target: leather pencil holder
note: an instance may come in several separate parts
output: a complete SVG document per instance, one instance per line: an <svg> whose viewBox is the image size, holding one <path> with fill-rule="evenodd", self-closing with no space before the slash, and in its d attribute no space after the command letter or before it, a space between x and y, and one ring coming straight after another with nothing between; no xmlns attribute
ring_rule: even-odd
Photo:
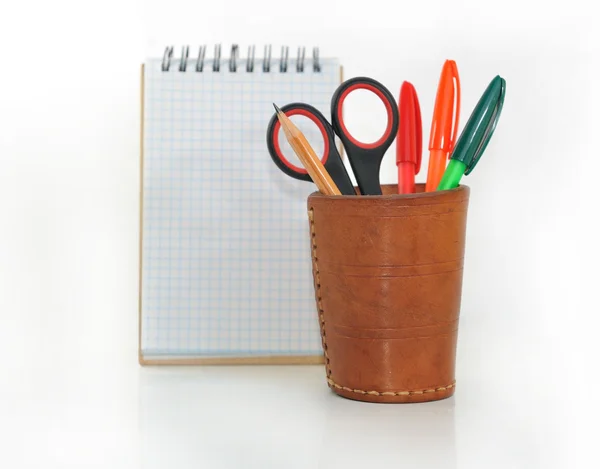
<svg viewBox="0 0 600 469"><path fill-rule="evenodd" d="M454 395L455 388L455 363L462 282L469 189L466 185L447 191L424 192L424 184L417 184L416 194L398 195L396 185L383 185L381 196L328 196L317 192L310 195L307 202L310 231L314 287L326 366L326 378L329 386L336 394L355 400L375 402L420 402L438 400Z"/></svg>

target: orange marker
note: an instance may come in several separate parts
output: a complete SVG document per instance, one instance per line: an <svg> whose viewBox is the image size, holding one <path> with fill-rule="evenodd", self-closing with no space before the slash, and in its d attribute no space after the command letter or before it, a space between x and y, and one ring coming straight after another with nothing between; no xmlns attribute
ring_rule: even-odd
<svg viewBox="0 0 600 469"><path fill-rule="evenodd" d="M446 162L449 157L455 143L458 129L460 109L460 82L456 63L452 60L446 60L442 70L438 87L432 122L429 145L430 154L426 187L426 191L436 191L446 168Z"/></svg>

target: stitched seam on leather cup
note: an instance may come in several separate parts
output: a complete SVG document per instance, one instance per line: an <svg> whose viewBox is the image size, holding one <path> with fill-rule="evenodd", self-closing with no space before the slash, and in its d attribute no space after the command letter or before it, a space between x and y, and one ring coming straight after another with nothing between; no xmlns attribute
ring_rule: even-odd
<svg viewBox="0 0 600 469"><path fill-rule="evenodd" d="M344 386L342 386L336 383L330 378L328 378L328 383L332 386L338 389L359 394L363 394L379 396L404 396L419 395L440 392L446 391L454 387L457 383L453 382L448 385L440 386L433 388L421 390L388 392L381 392L372 390L368 391L358 389L354 389Z"/></svg>
<svg viewBox="0 0 600 469"><path fill-rule="evenodd" d="M318 317L319 317L322 342L325 360L326 372L328 380L331 374L329 357L327 351L326 334L325 327L324 312L322 306L319 271L317 262L318 260L316 249L317 248L316 241L316 234L313 208L311 207L308 212L308 215L310 223L311 247L312 260L313 264L313 272L314 278L318 312Z"/></svg>

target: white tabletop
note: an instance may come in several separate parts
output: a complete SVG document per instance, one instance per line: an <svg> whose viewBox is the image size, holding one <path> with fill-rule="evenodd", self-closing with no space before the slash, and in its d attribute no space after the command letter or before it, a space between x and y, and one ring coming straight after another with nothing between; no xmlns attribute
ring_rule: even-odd
<svg viewBox="0 0 600 469"><path fill-rule="evenodd" d="M37 354L23 346L21 354L4 364L10 381L0 389L0 434L5 444L0 455L1 467L90 468L272 468L365 468L369 467L446 468L556 468L573 467L589 458L594 431L586 422L595 405L592 394L558 385L565 371L560 362L541 359L552 350L552 341L537 338L535 343L514 340L500 326L494 336L488 328L492 323L463 324L460 331L455 397L425 404L376 404L356 402L334 395L326 386L323 366L140 367L135 361L135 341L120 341L128 331L114 331L109 321L90 328L82 340L73 337L51 344L51 355ZM111 332L115 337L114 349L100 350L95 345ZM35 334L43 342L44 335L57 332L52 326ZM80 345L80 354L70 353L76 342Z"/></svg>

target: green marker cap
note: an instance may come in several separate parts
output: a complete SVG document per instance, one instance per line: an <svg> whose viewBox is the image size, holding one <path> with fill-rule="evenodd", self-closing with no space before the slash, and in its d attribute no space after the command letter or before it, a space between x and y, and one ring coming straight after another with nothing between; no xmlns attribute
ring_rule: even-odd
<svg viewBox="0 0 600 469"><path fill-rule="evenodd" d="M498 75L490 83L474 109L461 134L452 152L451 159L462 162L466 166L465 175L467 175L473 170L483 153L494 131L500 116L504 100L506 85L505 80Z"/></svg>

